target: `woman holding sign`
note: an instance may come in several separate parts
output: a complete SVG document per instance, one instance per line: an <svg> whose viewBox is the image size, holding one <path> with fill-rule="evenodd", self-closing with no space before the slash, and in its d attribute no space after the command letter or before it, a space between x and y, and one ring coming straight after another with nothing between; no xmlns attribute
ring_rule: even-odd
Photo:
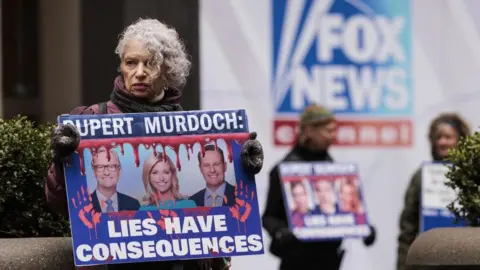
<svg viewBox="0 0 480 270"><path fill-rule="evenodd" d="M77 115L161 112L183 111L179 101L182 94L182 89L186 82L191 65L184 46L175 29L171 28L155 19L140 19L127 27L120 37L118 45L115 51L118 55L120 60L120 74L114 81L114 85L110 100L104 103L78 107L72 110L70 114ZM59 213L68 214L64 175L62 162L77 149L80 139L79 131L72 125L59 125L55 128L52 140L52 148L54 163L50 166L45 186L46 200L51 209ZM229 261L219 257L218 259L173 261L148 264L157 269L173 269L193 270L208 269L228 269ZM256 174L261 170L263 163L263 151L255 133L251 133L250 139L242 147L242 164L249 173ZM130 269L133 265L111 264L108 269ZM144 267L143 263L134 267Z"/></svg>
<svg viewBox="0 0 480 270"><path fill-rule="evenodd" d="M397 270L404 270L408 249L420 232L421 182L422 184L421 168L416 170L411 179L405 194L404 206L400 218L400 233L398 237L397 264ZM448 151L456 146L460 139L468 135L470 132L468 125L459 115L452 113L445 113L436 117L430 125L428 137L430 144L433 161L442 161L448 156Z"/></svg>
<svg viewBox="0 0 480 270"><path fill-rule="evenodd" d="M139 210L144 211L162 209L169 209L192 208L198 207L193 200L189 200L184 196L179 193L179 182L176 167L166 153L150 154L144 162L142 177L146 193L146 197L147 205L142 206Z"/></svg>

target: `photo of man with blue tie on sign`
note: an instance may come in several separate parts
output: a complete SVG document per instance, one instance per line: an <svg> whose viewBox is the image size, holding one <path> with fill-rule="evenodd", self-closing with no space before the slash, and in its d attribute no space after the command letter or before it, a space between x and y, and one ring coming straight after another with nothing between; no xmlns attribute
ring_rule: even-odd
<svg viewBox="0 0 480 270"><path fill-rule="evenodd" d="M212 144L204 146L204 152L202 156L202 151L199 151L198 155L199 167L201 173L205 181L206 187L190 197L190 200L194 200L197 206L209 206L213 207L218 206L232 206L235 202L235 190L234 186L225 181L225 174L227 169L227 165L224 154L222 149Z"/></svg>
<svg viewBox="0 0 480 270"><path fill-rule="evenodd" d="M125 211L137 211L140 207L139 201L127 195L117 191L117 185L121 175L121 167L120 160L117 153L109 149L109 153L105 148L100 148L92 157L92 167L93 173L97 181L97 187L91 195L92 199L92 204L95 211L99 213Z"/></svg>

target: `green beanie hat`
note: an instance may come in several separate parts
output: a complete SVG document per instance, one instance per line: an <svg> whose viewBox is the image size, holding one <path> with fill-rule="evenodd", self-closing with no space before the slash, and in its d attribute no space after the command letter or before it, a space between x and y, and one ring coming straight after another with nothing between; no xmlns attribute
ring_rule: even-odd
<svg viewBox="0 0 480 270"><path fill-rule="evenodd" d="M334 116L332 112L326 108L320 105L314 104L307 106L302 113L300 117L300 123L302 126L310 124L323 123L327 123L333 120L334 120Z"/></svg>

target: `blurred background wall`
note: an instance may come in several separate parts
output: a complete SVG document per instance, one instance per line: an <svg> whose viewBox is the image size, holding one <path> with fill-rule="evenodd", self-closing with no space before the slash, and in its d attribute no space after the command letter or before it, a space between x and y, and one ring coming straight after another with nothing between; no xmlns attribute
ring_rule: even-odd
<svg viewBox="0 0 480 270"><path fill-rule="evenodd" d="M198 1L194 0L101 0L3 0L1 4L2 58L1 86L2 99L0 112L6 119L20 113L38 121L55 121L58 114L70 112L75 106L97 103L108 99L113 86L113 81L118 72L119 59L114 52L118 40L118 36L125 27L140 17L158 18L175 27L185 42L193 63L192 74L189 79L182 102L186 109L199 109L199 82Z"/></svg>

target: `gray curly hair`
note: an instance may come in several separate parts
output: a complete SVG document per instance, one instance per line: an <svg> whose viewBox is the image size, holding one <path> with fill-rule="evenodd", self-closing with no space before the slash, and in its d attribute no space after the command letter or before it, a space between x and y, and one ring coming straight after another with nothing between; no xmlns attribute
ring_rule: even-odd
<svg viewBox="0 0 480 270"><path fill-rule="evenodd" d="M125 46L129 41L134 40L138 41L144 44L148 50L153 56L152 66L157 70L165 69L162 73L163 78L168 86L179 88L185 85L190 70L191 64L186 52L185 47L176 30L155 19L144 19L140 18L126 28L120 36L118 44L114 52L123 60Z"/></svg>

